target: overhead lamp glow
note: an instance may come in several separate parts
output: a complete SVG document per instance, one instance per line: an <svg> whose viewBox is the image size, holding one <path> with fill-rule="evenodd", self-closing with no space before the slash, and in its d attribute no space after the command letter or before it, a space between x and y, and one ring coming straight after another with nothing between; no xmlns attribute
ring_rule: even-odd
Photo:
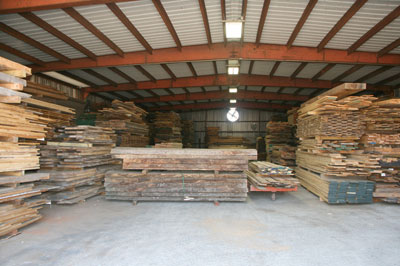
<svg viewBox="0 0 400 266"><path fill-rule="evenodd" d="M228 67L228 74L231 75L238 75L239 73L239 67Z"/></svg>
<svg viewBox="0 0 400 266"><path fill-rule="evenodd" d="M230 99L230 103L236 103L238 101L235 99Z"/></svg>
<svg viewBox="0 0 400 266"><path fill-rule="evenodd" d="M229 88L229 93L237 93L238 89L236 88Z"/></svg>
<svg viewBox="0 0 400 266"><path fill-rule="evenodd" d="M240 39L242 36L242 25L243 25L242 21L227 21L226 23L225 21L225 26L226 38L229 39Z"/></svg>
<svg viewBox="0 0 400 266"><path fill-rule="evenodd" d="M227 71L229 75L237 75L239 74L240 64L239 60L235 59L231 60L228 60Z"/></svg>

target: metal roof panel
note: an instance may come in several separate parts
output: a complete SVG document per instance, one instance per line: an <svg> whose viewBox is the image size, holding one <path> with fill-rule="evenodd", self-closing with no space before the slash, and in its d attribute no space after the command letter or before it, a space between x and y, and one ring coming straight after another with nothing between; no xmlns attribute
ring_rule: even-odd
<svg viewBox="0 0 400 266"><path fill-rule="evenodd" d="M207 12L207 14L210 30L212 41L214 43L224 42L223 30L223 27L221 11L221 6L220 1L210 0L205 0L205 4Z"/></svg>
<svg viewBox="0 0 400 266"><path fill-rule="evenodd" d="M257 32L264 1L262 0L250 0L248 1L246 18L244 26L244 41L247 42L255 42L256 40Z"/></svg>
<svg viewBox="0 0 400 266"><path fill-rule="evenodd" d="M275 76L279 76L288 77L292 75L293 73L301 63L297 62L281 62L278 68L275 73Z"/></svg>
<svg viewBox="0 0 400 266"><path fill-rule="evenodd" d="M274 61L255 61L253 67L252 74L259 75L269 75L269 74L273 67L275 63Z"/></svg>
<svg viewBox="0 0 400 266"><path fill-rule="evenodd" d="M303 69L297 76L297 78L311 78L321 70L328 64L324 63L308 63Z"/></svg>
<svg viewBox="0 0 400 266"><path fill-rule="evenodd" d="M182 77L189 77L193 76L193 75L190 70L186 63L174 63L170 64L167 64L168 66L175 75L175 76L179 78Z"/></svg>
<svg viewBox="0 0 400 266"><path fill-rule="evenodd" d="M336 64L335 66L321 76L319 79L324 80L332 80L346 71L350 69L354 65L340 64Z"/></svg>
<svg viewBox="0 0 400 266"><path fill-rule="evenodd" d="M200 76L205 75L214 75L214 67L212 62L208 61L205 61L201 62L194 62L192 63L194 68L195 68L196 73Z"/></svg>
<svg viewBox="0 0 400 266"><path fill-rule="evenodd" d="M118 66L120 67L116 67L123 72L128 75L136 81L140 82L141 81L148 81L149 79L145 76L142 73L132 66Z"/></svg>
<svg viewBox="0 0 400 266"><path fill-rule="evenodd" d="M162 65L153 64L149 64L147 65L143 65L141 66L155 78L158 79L169 79L171 78L169 74L160 66Z"/></svg>
<svg viewBox="0 0 400 266"><path fill-rule="evenodd" d="M354 82L365 75L366 75L380 68L380 66L365 66L363 67L357 71L353 73L352 74L347 76L348 77L343 78L343 81L350 82Z"/></svg>

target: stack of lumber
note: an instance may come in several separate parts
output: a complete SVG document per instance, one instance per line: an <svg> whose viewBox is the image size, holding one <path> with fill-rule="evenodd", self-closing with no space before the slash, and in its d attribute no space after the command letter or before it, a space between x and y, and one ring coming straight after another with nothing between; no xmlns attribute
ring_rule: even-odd
<svg viewBox="0 0 400 266"><path fill-rule="evenodd" d="M71 204L79 202L100 193L103 187L104 173L100 174L96 168L107 165L113 165L117 162L111 157L111 149L115 146L113 130L94 126L78 126L74 127L66 127L58 128L54 138L45 145L41 145L41 156L40 160L41 168L40 172L49 174L51 177L42 184L52 187L52 190L46 194L51 201L60 204Z"/></svg>
<svg viewBox="0 0 400 266"><path fill-rule="evenodd" d="M376 98L368 95L358 96L349 96L365 89L367 85L356 83L345 83L326 92L319 96L304 103L298 111L297 135L300 141L296 155L296 175L300 180L302 185L325 201L332 204L349 203L372 203L373 182L367 180L370 175L380 172L377 156L365 154L358 147L358 142L365 129L364 115L361 110L370 106Z"/></svg>
<svg viewBox="0 0 400 266"><path fill-rule="evenodd" d="M49 202L38 198L43 190L34 183L37 181L49 178L49 174L40 174L27 172L39 168L39 162L38 149L32 143L20 142L21 138L29 139L32 142L45 137L45 125L39 124L35 122L39 119L38 115L26 109L20 104L22 99L27 99L32 96L21 92L26 84L26 81L20 78L31 74L30 69L17 63L11 61L4 58L0 57L0 121L1 125L0 130L0 237L17 233L17 230L38 220L42 217L38 212L42 205Z"/></svg>
<svg viewBox="0 0 400 266"><path fill-rule="evenodd" d="M259 161L266 161L266 149L265 138L263 137L257 137L256 141L257 159Z"/></svg>
<svg viewBox="0 0 400 266"><path fill-rule="evenodd" d="M295 166L295 151L296 139L294 135L294 126L287 122L273 121L269 121L266 126L266 132L267 134L265 138L267 157L267 161L282 165L291 166Z"/></svg>
<svg viewBox="0 0 400 266"><path fill-rule="evenodd" d="M249 140L243 137L225 136L226 137L219 136L219 127L207 127L207 137L206 135L207 147L210 149L247 149L250 144Z"/></svg>
<svg viewBox="0 0 400 266"><path fill-rule="evenodd" d="M368 178L377 183L373 194L375 201L383 201L393 203L400 203L400 116L400 99L389 99L376 102L371 106L363 110L366 121L366 129L365 133L362 137L360 142L364 150L364 153L373 155L379 157L379 164L381 168L381 173L372 175Z"/></svg>
<svg viewBox="0 0 400 266"><path fill-rule="evenodd" d="M292 125L296 125L297 123L297 113L299 108L297 107L293 107L293 108L287 111L287 117L288 123Z"/></svg>
<svg viewBox="0 0 400 266"><path fill-rule="evenodd" d="M182 120L182 139L183 147L186 148L191 148L193 147L195 142L195 138L194 125L192 120Z"/></svg>
<svg viewBox="0 0 400 266"><path fill-rule="evenodd" d="M245 201L247 196L247 183L244 171L248 169L248 160L256 160L256 150L221 150L199 149L170 149L116 148L112 152L114 157L123 160L123 171L111 171L106 173L105 186L107 199L141 201Z"/></svg>
<svg viewBox="0 0 400 266"><path fill-rule="evenodd" d="M27 81L27 86L22 90L25 92L40 98L45 97L60 100L68 100L69 97L63 92L53 88L53 87L35 83L30 81Z"/></svg>
<svg viewBox="0 0 400 266"><path fill-rule="evenodd" d="M158 143L154 145L154 148L183 148L183 144L181 143L165 142L163 143Z"/></svg>
<svg viewBox="0 0 400 266"><path fill-rule="evenodd" d="M112 108L104 108L98 111L101 113L96 117L96 126L107 128L112 128L115 132L117 137L116 142L116 146L129 147L146 147L149 143L149 128L144 120L147 113L146 111L138 107L132 102L122 102L118 100L112 100Z"/></svg>
<svg viewBox="0 0 400 266"><path fill-rule="evenodd" d="M179 114L171 111L166 113L158 112L154 112L154 119L152 123L153 125L153 136L154 142L155 144L159 143L168 142L182 143L181 128L181 120Z"/></svg>
<svg viewBox="0 0 400 266"><path fill-rule="evenodd" d="M292 169L288 167L271 163L269 162L258 161L249 163L249 168L246 172L247 177L250 184L259 189L265 189L266 187L285 188L295 188L299 183L298 179L294 177L294 173Z"/></svg>

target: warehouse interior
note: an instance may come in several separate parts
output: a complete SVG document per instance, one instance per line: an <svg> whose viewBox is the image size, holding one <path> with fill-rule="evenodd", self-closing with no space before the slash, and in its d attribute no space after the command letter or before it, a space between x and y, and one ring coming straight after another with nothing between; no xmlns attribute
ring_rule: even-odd
<svg viewBox="0 0 400 266"><path fill-rule="evenodd" d="M85 0L11 1L0 1L0 265L219 265L399 265L400 211L400 0Z"/></svg>

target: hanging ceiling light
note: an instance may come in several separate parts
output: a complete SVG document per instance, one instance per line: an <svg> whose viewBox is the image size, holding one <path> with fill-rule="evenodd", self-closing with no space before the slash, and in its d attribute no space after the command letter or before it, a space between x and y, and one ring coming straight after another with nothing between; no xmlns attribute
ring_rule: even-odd
<svg viewBox="0 0 400 266"><path fill-rule="evenodd" d="M229 88L229 93L237 93L238 91L239 90L235 87L231 87L233 88Z"/></svg>
<svg viewBox="0 0 400 266"><path fill-rule="evenodd" d="M231 21L225 21L225 28L226 38L230 40L231 39L241 39L242 35L242 33L243 21L237 20L233 20Z"/></svg>
<svg viewBox="0 0 400 266"><path fill-rule="evenodd" d="M230 99L230 103L236 103L238 101L235 99Z"/></svg>
<svg viewBox="0 0 400 266"><path fill-rule="evenodd" d="M227 71L229 75L238 75L239 73L240 64L239 60L235 59L233 60L228 60L228 64L227 69L228 67Z"/></svg>

